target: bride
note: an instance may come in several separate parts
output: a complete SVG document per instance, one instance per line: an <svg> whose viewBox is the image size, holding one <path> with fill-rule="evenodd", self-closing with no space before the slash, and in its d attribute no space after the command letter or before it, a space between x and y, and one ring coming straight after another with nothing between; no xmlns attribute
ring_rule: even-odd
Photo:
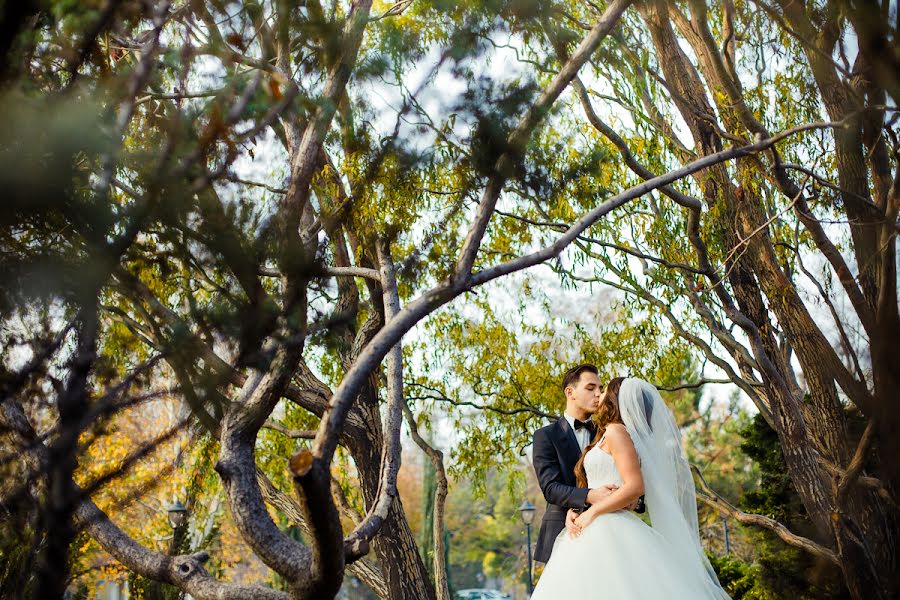
<svg viewBox="0 0 900 600"><path fill-rule="evenodd" d="M556 539L551 556L535 589L531 600L558 600L562 598L636 600L728 599L700 545L694 484L673 416L654 386L640 379L615 378L608 384L595 417L599 428L575 468L579 487L619 486L611 494L579 515ZM652 526L646 525L638 516L626 509L642 493L645 499Z"/></svg>

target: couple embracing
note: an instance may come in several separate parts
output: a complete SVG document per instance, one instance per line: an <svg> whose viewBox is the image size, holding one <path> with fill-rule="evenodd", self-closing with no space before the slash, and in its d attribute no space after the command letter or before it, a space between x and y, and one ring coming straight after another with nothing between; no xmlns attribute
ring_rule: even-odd
<svg viewBox="0 0 900 600"><path fill-rule="evenodd" d="M561 384L566 398L566 412L558 421L534 433L533 462L543 495L548 503L538 538L534 559L547 564L531 599L535 600L590 599L643 600L721 600L728 599L700 545L694 484L674 418L654 386L637 378L615 378L604 386L594 365L582 364L567 371ZM633 512L644 512L644 505L651 522L649 526Z"/></svg>

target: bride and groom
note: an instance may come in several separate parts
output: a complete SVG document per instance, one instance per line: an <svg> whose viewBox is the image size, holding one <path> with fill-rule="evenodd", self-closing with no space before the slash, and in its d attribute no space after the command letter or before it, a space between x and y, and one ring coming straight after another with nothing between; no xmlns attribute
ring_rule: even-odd
<svg viewBox="0 0 900 600"><path fill-rule="evenodd" d="M540 487L548 504L538 537L534 560L547 563L531 599L535 600L557 600L566 598L634 600L728 599L700 545L694 484L681 443L681 435L672 414L653 385L637 378L615 378L603 387L596 367L585 363L567 371L562 386L566 399L566 413L556 422L534 432L533 461ZM632 510L643 511L644 501L652 525L647 525Z"/></svg>

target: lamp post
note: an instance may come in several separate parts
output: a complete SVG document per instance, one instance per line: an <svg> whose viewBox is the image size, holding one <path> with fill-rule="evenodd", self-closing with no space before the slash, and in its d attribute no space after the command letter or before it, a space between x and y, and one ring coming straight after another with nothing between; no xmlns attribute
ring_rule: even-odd
<svg viewBox="0 0 900 600"><path fill-rule="evenodd" d="M722 519L724 532L724 537L725 553L730 555L730 546L729 533L727 521L723 515Z"/></svg>
<svg viewBox="0 0 900 600"><path fill-rule="evenodd" d="M189 514L188 510L184 504L178 500L176 500L166 508L168 522L172 528L172 538L166 553L169 556L174 556L178 553L183 541ZM178 595L172 596L173 588L164 583L156 581L150 581L147 593L147 597L160 598L176 598L180 599L184 598L184 593L176 589Z"/></svg>
<svg viewBox="0 0 900 600"><path fill-rule="evenodd" d="M185 536L185 526L187 522L189 511L180 501L176 500L167 509L167 515L169 523L173 530L173 534L168 554L175 555L179 551Z"/></svg>
<svg viewBox="0 0 900 600"><path fill-rule="evenodd" d="M531 542L531 526L536 511L536 507L526 499L518 509L520 513L522 520L526 526L527 532L528 566L528 583L527 587L529 598L533 591L532 559Z"/></svg>
<svg viewBox="0 0 900 600"><path fill-rule="evenodd" d="M179 501L177 500L167 508L168 520L173 529L175 529L183 525L187 518L187 508Z"/></svg>
<svg viewBox="0 0 900 600"><path fill-rule="evenodd" d="M454 533L445 528L444 531L444 555L443 559L444 561L445 575L447 582L448 591L453 595L453 591L451 587L450 562L449 561L450 541L454 534Z"/></svg>

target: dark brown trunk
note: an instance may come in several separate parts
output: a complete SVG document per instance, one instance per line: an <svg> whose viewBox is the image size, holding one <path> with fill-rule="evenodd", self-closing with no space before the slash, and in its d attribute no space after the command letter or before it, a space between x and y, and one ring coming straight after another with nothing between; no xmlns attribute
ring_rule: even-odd
<svg viewBox="0 0 900 600"><path fill-rule="evenodd" d="M807 428L810 433L804 443L817 447L820 453L835 464L846 465L850 458L847 418L837 396L833 352L792 285L778 264L765 227L750 240L750 254L770 306L796 354L809 388ZM837 486L833 484L827 513L820 516L828 518L848 587L856 597L875 598L889 598L890 578L880 565L893 565L896 561L895 543L896 527L876 494L870 491L855 490L849 494L846 502L838 504ZM757 209L759 201L744 202L741 211L745 238L762 226L763 220ZM816 465L819 479L825 476L820 465Z"/></svg>
<svg viewBox="0 0 900 600"><path fill-rule="evenodd" d="M753 189L757 159L744 159L738 168L742 182L748 180L743 188L736 188L725 168L710 168L697 178L708 203L720 209L719 230L725 248L736 248L735 257L725 265L738 308L754 325L745 328L749 336L758 335L753 354L763 367L761 373L790 476L808 512L824 538L830 538L839 555L848 588L856 598L889 598L896 565L896 522L873 492L854 486L838 506L837 483L824 471L819 455L843 467L849 459L847 416L838 398L836 380L857 405L874 403L865 385L849 375L822 334L775 257L760 199L746 196L743 189ZM708 102L699 75L677 43L667 12L674 9L661 2L647 2L637 5L649 28L666 82L675 103L691 131L698 153L709 154L721 148L720 136L709 120L715 113ZM858 264L865 264L860 280L866 299L874 308L880 264L874 258L877 237L868 203L865 162L862 153L860 123L851 123L851 128L836 132L837 162L841 175L841 186L857 196L845 199ZM839 97L825 100L833 119L843 118L853 109L853 100L840 82L836 82ZM707 78L720 79L716 63L703 56L703 38L690 31L684 18L679 22L703 60ZM796 352L810 393L805 399L798 391L789 352ZM741 120L732 107L717 104L729 129L736 129ZM781 346L769 319L773 312L787 343ZM820 68L815 74L820 82L828 75ZM721 88L722 81L710 80L712 89ZM883 370L886 384L891 377Z"/></svg>

